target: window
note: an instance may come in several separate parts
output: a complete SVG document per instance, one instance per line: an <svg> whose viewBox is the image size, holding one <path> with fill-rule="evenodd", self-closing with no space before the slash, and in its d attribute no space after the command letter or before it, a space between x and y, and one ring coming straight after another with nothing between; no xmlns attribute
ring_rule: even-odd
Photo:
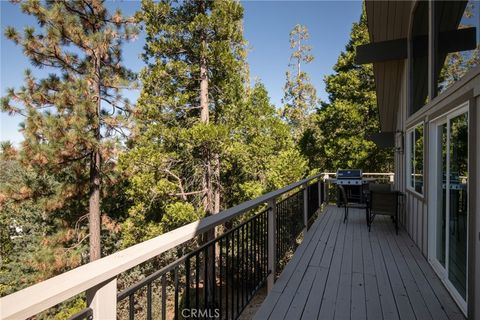
<svg viewBox="0 0 480 320"><path fill-rule="evenodd" d="M479 44L480 40L480 2L476 0L468 1L443 1L435 2L435 7L436 35L438 43L435 55L435 74L436 92L441 93L457 81L461 79L469 70L480 64ZM453 41L456 38L462 41ZM460 33L453 35L455 31Z"/></svg>
<svg viewBox="0 0 480 320"><path fill-rule="evenodd" d="M409 189L423 195L424 183L423 171L424 167L424 127L423 122L413 128L408 133L408 150L408 171L407 184Z"/></svg>

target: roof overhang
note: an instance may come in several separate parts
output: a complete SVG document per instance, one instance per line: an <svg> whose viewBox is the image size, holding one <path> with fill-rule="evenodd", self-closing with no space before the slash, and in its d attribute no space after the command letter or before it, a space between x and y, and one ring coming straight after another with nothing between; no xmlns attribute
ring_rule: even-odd
<svg viewBox="0 0 480 320"><path fill-rule="evenodd" d="M400 93L403 76L406 50L406 43L403 39L407 38L413 1L385 1L365 0L368 29L371 43L379 43L383 42L389 52L393 52L399 56L389 60L380 59L373 63L373 69L376 87L377 103L379 111L381 130L385 132L391 132L396 130L397 113L400 103Z"/></svg>
<svg viewBox="0 0 480 320"><path fill-rule="evenodd" d="M382 132L395 132L397 124L397 111L401 102L400 94L404 78L405 66L408 49L408 35L411 27L414 5L420 2L415 0L405 1L388 1L366 0L365 3L370 44L357 47L357 63L373 63L373 70L375 79L377 102ZM443 64L447 53L468 50L476 48L476 28L466 28L458 29L467 1L458 1L456 2L439 2L435 4L438 14L442 18L439 22L438 52L440 52L437 63ZM428 56L428 38L425 30L412 39L414 57ZM412 74L421 82L429 81L422 74Z"/></svg>

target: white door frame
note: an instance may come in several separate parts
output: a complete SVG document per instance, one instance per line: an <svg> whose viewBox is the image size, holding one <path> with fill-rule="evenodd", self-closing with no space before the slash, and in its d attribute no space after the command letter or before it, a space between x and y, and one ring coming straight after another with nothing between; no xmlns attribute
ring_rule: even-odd
<svg viewBox="0 0 480 320"><path fill-rule="evenodd" d="M449 186L450 178L450 120L462 114L467 113L469 118L469 102L467 101L454 109L444 114L429 121L428 131L429 135L429 144L428 148L429 154L429 162L428 181L429 185L428 192L428 260L431 265L465 315L467 315L468 287L468 271L466 282L466 300L461 296L448 278L449 258L448 260L449 237L449 217L450 213L449 206L449 192L446 192L446 244L445 267L440 264L436 257L436 231L437 216L440 204L437 198L437 184L444 181L437 181L438 177L438 127L447 123L447 162L446 185ZM468 159L468 170L470 173L470 159ZM468 253L465 261L468 268ZM467 254L469 244L467 234ZM469 229L468 225L469 219L467 219L467 233ZM467 199L469 199L468 188L467 186Z"/></svg>

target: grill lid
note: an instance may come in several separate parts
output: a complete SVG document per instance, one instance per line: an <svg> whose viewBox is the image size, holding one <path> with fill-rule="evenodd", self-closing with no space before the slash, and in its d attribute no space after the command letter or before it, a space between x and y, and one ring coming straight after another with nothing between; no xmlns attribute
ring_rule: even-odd
<svg viewBox="0 0 480 320"><path fill-rule="evenodd" d="M339 179L362 179L362 170L360 169L338 169L336 174L336 178Z"/></svg>

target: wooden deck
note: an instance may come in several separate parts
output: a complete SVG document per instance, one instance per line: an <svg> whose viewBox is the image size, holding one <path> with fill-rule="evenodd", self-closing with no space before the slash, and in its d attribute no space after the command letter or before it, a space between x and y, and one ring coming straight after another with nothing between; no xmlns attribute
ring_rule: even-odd
<svg viewBox="0 0 480 320"><path fill-rule="evenodd" d="M389 217L377 216L369 234L366 226L364 210L350 209L348 224L343 224L343 210L330 205L312 226L302 243L256 314L255 319L384 319L423 319L466 319L463 315L427 261L405 231L401 229L399 235L395 235L394 227Z"/></svg>

